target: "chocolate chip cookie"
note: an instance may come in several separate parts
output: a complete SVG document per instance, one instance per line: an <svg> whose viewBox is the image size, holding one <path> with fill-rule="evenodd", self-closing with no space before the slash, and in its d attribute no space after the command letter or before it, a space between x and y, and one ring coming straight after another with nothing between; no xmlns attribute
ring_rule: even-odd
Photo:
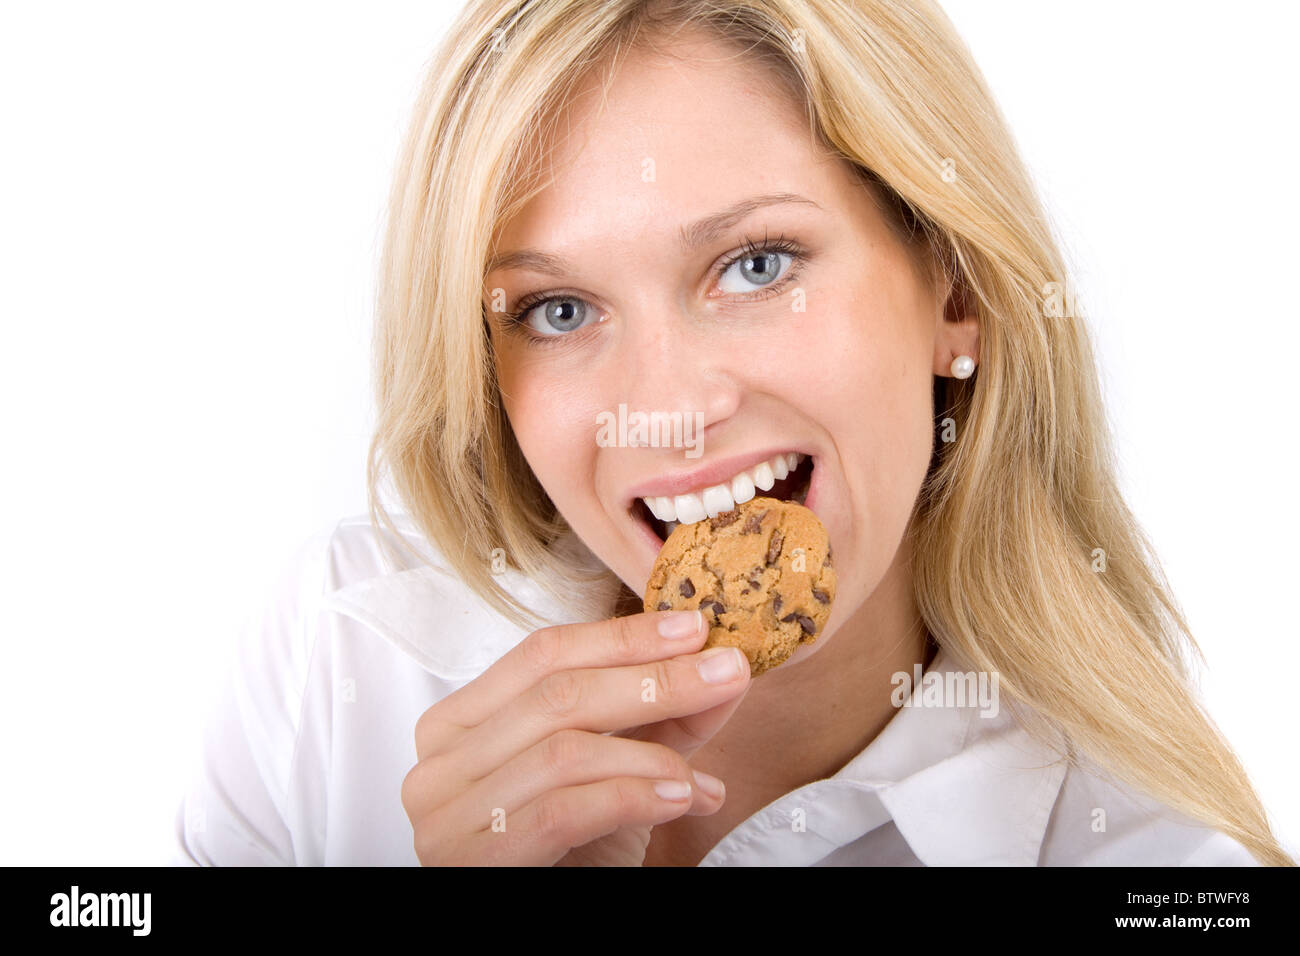
<svg viewBox="0 0 1300 956"><path fill-rule="evenodd" d="M827 532L814 513L796 502L757 497L713 518L677 527L665 542L652 569L643 603L645 611L701 608L710 627L705 647L737 646L747 655L753 677L784 662L800 644L814 642L829 620L836 584Z"/></svg>

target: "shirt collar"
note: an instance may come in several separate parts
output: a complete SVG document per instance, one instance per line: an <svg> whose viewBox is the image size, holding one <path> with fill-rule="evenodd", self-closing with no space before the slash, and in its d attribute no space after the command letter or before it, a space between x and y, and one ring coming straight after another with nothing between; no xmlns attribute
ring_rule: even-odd
<svg viewBox="0 0 1300 956"><path fill-rule="evenodd" d="M1067 770L1064 741L1057 735L1055 749L1032 737L1003 701L994 713L975 699L961 705L927 706L921 688L913 688L912 700L921 699L922 706L903 707L870 745L835 777L875 786L899 830L920 860L927 865L1036 865L1048 823ZM941 648L923 680L954 684L946 675L979 674L961 668L950 651Z"/></svg>
<svg viewBox="0 0 1300 956"><path fill-rule="evenodd" d="M1004 705L995 716L983 716L978 700L959 706L929 706L920 684L874 740L831 778L811 783L775 801L721 840L701 863L813 863L891 819L916 856L925 865L1036 865L1047 824L1066 772L1063 756L1030 737ZM325 594L321 606L359 621L437 677L452 683L466 683L482 673L530 633L506 620L473 592L442 562L400 570L353 583ZM511 569L500 576L502 586L524 605L554 624L570 620L571 612L530 579ZM923 677L923 683L963 672L948 650L941 648ZM592 555L571 530L556 545L584 562ZM616 580L604 600L611 615L619 586ZM791 827L797 810L803 812L806 830Z"/></svg>
<svg viewBox="0 0 1300 956"><path fill-rule="evenodd" d="M942 675L966 673L946 648L940 650L911 696L867 747L830 778L808 784L778 799L722 839L701 862L705 865L810 865L891 820L916 857L926 866L1000 865L1034 866L1068 766L1060 753L1043 745L1018 724L1004 703L993 716L975 700L961 706L929 704L922 687L950 680Z"/></svg>

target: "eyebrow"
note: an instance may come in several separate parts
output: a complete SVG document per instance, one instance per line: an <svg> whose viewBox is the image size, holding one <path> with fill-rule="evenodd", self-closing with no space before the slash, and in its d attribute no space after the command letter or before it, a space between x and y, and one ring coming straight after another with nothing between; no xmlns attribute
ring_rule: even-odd
<svg viewBox="0 0 1300 956"><path fill-rule="evenodd" d="M809 204L820 209L819 203L797 194L783 192L757 196L742 200L723 210L689 224L679 230L679 240L685 249L692 250L712 242L723 232L759 209L778 204L795 203ZM490 261L485 274L504 269L524 268L559 277L577 271L564 258L535 250L520 250L494 255Z"/></svg>

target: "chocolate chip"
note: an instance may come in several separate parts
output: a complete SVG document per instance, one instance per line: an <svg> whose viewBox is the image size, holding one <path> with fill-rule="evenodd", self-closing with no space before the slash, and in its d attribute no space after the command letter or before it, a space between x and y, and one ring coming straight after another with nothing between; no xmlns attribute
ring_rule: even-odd
<svg viewBox="0 0 1300 956"><path fill-rule="evenodd" d="M692 597L695 593L695 589L693 584L689 578L682 581L679 587L679 591L682 596L688 598Z"/></svg>
<svg viewBox="0 0 1300 956"><path fill-rule="evenodd" d="M744 589L740 592L742 596L746 594L750 593L750 589L746 588L747 589Z"/></svg>
<svg viewBox="0 0 1300 956"><path fill-rule="evenodd" d="M761 533L761 522L768 512L766 509L761 512L755 513L750 513L742 530L742 534Z"/></svg>
<svg viewBox="0 0 1300 956"><path fill-rule="evenodd" d="M669 602L665 601L660 601L657 606L658 611L670 610L672 606Z"/></svg>
<svg viewBox="0 0 1300 956"><path fill-rule="evenodd" d="M747 583L752 590L756 591L761 590L761 586L759 582L753 579L749 579Z"/></svg>
<svg viewBox="0 0 1300 956"><path fill-rule="evenodd" d="M823 592L814 588L812 591L812 595L819 603L826 604L830 604L830 598Z"/></svg>
<svg viewBox="0 0 1300 956"><path fill-rule="evenodd" d="M825 558L824 566L832 566L832 552L830 544L828 542L826 560Z"/></svg>
<svg viewBox="0 0 1300 956"><path fill-rule="evenodd" d="M774 591L772 592L773 598L773 606L774 614L779 614L782 606L782 599L780 594Z"/></svg>
<svg viewBox="0 0 1300 956"><path fill-rule="evenodd" d="M810 635L814 634L816 630L815 622L808 616L792 612L779 620L783 623L797 621L804 632Z"/></svg>
<svg viewBox="0 0 1300 956"><path fill-rule="evenodd" d="M698 607L702 610L711 610L716 616L726 611L725 605L717 600L713 597L704 597Z"/></svg>
<svg viewBox="0 0 1300 956"><path fill-rule="evenodd" d="M740 513L738 509L720 513L709 521L711 530L717 530L734 522L739 519Z"/></svg>
<svg viewBox="0 0 1300 956"><path fill-rule="evenodd" d="M779 530L774 531L770 541L766 557L766 561L768 565L773 565L780 554L783 542L783 532Z"/></svg>

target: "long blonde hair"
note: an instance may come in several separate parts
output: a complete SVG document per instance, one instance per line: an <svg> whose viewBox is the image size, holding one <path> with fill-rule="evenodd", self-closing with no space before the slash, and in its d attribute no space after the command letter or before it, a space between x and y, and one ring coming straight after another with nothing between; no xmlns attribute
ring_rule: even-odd
<svg viewBox="0 0 1300 956"><path fill-rule="evenodd" d="M614 67L633 44L683 28L703 27L769 68L805 109L811 133L850 163L893 215L891 225L919 239L976 308L980 327L980 369L971 379L935 378L935 453L911 520L916 600L930 633L968 666L995 673L1025 728L1189 816L1231 836L1266 864L1290 865L1242 766L1196 697L1188 658L1201 655L1144 533L1122 499L1089 337L1081 320L1045 306L1056 290L1071 288L1067 267L1004 121L972 57L939 6L920 0L471 0L428 67L395 177L376 303L374 371L378 416L367 465L371 521L395 530L379 490L386 476L413 521L459 577L508 619L528 630L545 623L510 594L491 566L494 553L573 609L575 619L595 619L614 574L602 566L579 568L551 548L567 528L516 443L499 400L482 302L484 273L499 228L536 193L556 112L594 69Z"/></svg>

